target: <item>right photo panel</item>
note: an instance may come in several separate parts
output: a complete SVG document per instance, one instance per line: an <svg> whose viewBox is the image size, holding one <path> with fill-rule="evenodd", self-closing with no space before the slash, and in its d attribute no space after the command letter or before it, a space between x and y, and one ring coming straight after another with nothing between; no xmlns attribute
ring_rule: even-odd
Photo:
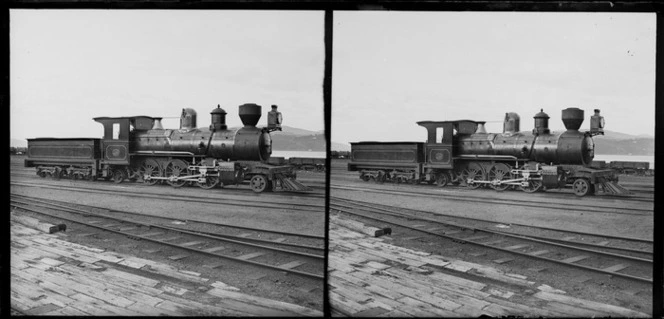
<svg viewBox="0 0 664 319"><path fill-rule="evenodd" d="M329 226L328 290L331 316L440 317L514 316L531 317L651 317L653 308L653 276L656 13L536 12L438 12L334 11Z"/></svg>

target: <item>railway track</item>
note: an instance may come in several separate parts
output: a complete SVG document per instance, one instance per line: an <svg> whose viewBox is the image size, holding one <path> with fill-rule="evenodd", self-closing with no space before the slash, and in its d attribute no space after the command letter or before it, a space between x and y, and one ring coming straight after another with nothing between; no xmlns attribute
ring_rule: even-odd
<svg viewBox="0 0 664 319"><path fill-rule="evenodd" d="M610 236L561 230L543 229L556 234L557 237L515 233L490 229L487 224L497 225L495 221L464 218L457 220L449 220L456 216L436 215L437 218L420 216L427 212L408 209L397 210L393 207L332 197L330 203L330 210L353 216L389 224L413 231L463 244L471 244L478 247L506 253L521 258L527 258L627 279L643 283L652 283L652 276L646 275L652 273L652 241L647 239ZM477 221L487 222L485 226L478 226ZM583 237L586 242L579 241L578 237ZM518 225L532 227L527 225Z"/></svg>
<svg viewBox="0 0 664 319"><path fill-rule="evenodd" d="M197 196L189 194L184 195L162 194L149 193L145 192L138 193L134 190L126 188L92 187L88 184L79 186L62 185L62 184L53 185L40 183L10 182L10 185L17 186L41 188L73 191L85 193L93 193L114 194L138 198L193 202L259 208L277 208L302 211L317 212L321 212L326 208L321 204L313 204L301 203L296 205L278 200L281 195L265 194L256 195L252 193L243 192L240 196L245 197L251 197L250 201L246 199L218 198L212 198L204 196ZM303 196L307 198L320 199L322 196ZM117 187L114 183L112 187ZM289 196L293 196L289 192ZM264 197L266 199L259 199Z"/></svg>
<svg viewBox="0 0 664 319"><path fill-rule="evenodd" d="M465 201L477 203L484 203L494 205L504 205L528 207L558 209L558 210L603 213L634 215L653 215L653 207L647 208L643 207L631 207L628 205L621 207L615 207L604 205L600 202L587 203L579 202L574 202L573 207L553 202L553 198L545 198L539 197L532 199L520 199L489 198L479 195L477 190L461 192L456 191L452 192L423 193L418 191L406 190L401 189L397 190L367 188L334 184L330 184L331 189L370 192L384 194L404 195L460 201ZM643 202L647 204L652 204L653 200ZM578 199L576 197L571 198Z"/></svg>
<svg viewBox="0 0 664 319"><path fill-rule="evenodd" d="M265 269L289 273L315 280L324 280L324 242L320 237L268 230L236 227L244 233L237 236L227 230L235 227L231 225L223 225L227 232L204 232L193 229L142 221L131 212L113 210L114 215L124 214L131 217L120 217L94 212L98 208L81 205L68 205L61 202L32 198L25 196L12 195L10 199L12 208L58 220L64 220L100 230L99 234L106 232L122 235L131 238L173 248L188 253L194 253L216 259L222 259ZM301 242L315 242L315 244L302 244ZM274 238L276 234L280 238Z"/></svg>

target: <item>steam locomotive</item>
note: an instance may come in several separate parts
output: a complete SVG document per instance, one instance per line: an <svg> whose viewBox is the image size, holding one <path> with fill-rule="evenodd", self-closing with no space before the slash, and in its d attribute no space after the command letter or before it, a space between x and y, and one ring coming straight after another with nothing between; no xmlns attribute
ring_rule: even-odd
<svg viewBox="0 0 664 319"><path fill-rule="evenodd" d="M282 115L274 104L268 115L268 126L263 128L256 127L262 112L260 105L250 103L239 106L239 116L244 126L238 129L229 129L225 122L227 112L219 106L211 111L211 123L208 127L196 128L196 111L187 107L182 110L179 129L164 129L160 117L139 116L127 117L98 117L93 119L104 126L104 138L42 138L28 139L28 149L25 167L36 167L38 176L44 177L82 179L107 179L119 183L128 179L133 181L140 180L149 185L153 185L164 182L174 187L195 184L204 189L239 184L248 179L253 192L272 191L311 191L308 187L297 182L294 169L287 165L272 165L268 163L272 150L271 132L281 130Z"/></svg>
<svg viewBox="0 0 664 319"><path fill-rule="evenodd" d="M549 116L542 110L534 116L535 124L532 132L519 132L520 118L517 113L506 113L502 133L487 133L483 121L462 120L454 121L423 121L416 123L427 130L428 137L426 142L361 142L351 143L351 160L348 164L348 171L360 171L360 178L366 181L373 180L379 183L386 181L412 183L416 184L425 181L442 187L451 182L473 188L486 186L501 191L510 188L518 188L526 192L534 192L571 186L577 196L593 195L597 190L614 194L626 194L630 192L617 184L618 178L613 170L592 168L591 164L594 157L593 135L603 134L604 119L596 109L590 120L590 131L583 132L579 131L584 119L584 111L577 108L568 108L562 111L562 120L567 131L551 132L548 127Z"/></svg>

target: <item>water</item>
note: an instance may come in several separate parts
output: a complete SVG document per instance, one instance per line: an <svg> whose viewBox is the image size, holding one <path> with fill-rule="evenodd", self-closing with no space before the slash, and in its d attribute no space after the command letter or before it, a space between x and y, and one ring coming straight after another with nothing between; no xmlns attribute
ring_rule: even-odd
<svg viewBox="0 0 664 319"><path fill-rule="evenodd" d="M289 158L294 157L315 158L326 158L326 152L322 151L281 151L273 150L271 156L272 157L280 157Z"/></svg>
<svg viewBox="0 0 664 319"><path fill-rule="evenodd" d="M599 161L605 161L607 162L618 161L645 162L649 162L649 168L654 169L655 160L654 155L647 156L629 155L599 155L595 154L594 160Z"/></svg>

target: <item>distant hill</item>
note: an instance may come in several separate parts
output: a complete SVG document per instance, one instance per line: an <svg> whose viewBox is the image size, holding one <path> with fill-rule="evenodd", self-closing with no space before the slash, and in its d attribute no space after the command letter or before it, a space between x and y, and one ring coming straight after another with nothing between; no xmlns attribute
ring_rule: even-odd
<svg viewBox="0 0 664 319"><path fill-rule="evenodd" d="M10 147L27 147L27 140L23 140L15 139L11 138L13 139L10 139Z"/></svg>
<svg viewBox="0 0 664 319"><path fill-rule="evenodd" d="M595 147L595 154L606 155L639 155L643 156L647 155L650 156L654 155L655 138L651 137L626 137L624 133L620 138L611 137L611 135L599 136L594 137Z"/></svg>

